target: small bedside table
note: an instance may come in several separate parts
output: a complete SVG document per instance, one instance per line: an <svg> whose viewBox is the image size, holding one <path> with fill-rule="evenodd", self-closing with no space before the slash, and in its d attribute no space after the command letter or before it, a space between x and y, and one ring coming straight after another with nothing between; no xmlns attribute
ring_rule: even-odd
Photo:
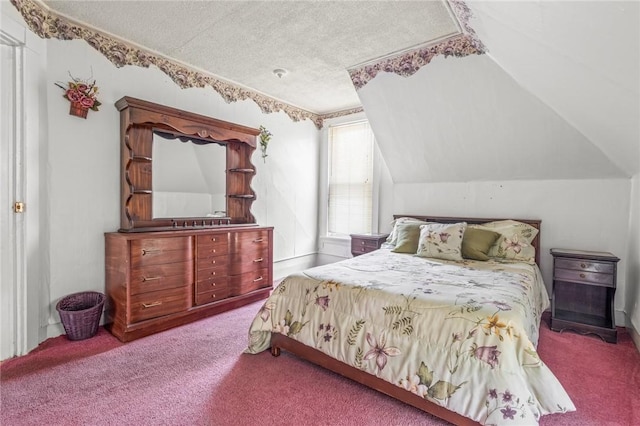
<svg viewBox="0 0 640 426"><path fill-rule="evenodd" d="M379 249L381 245L385 242L389 234L368 233L366 234L351 234L351 252L354 257L363 254Z"/></svg>
<svg viewBox="0 0 640 426"><path fill-rule="evenodd" d="M550 249L554 260L551 329L557 331L569 329L582 334L596 334L606 341L613 343L617 343L617 331L615 326L614 309L614 298L616 287L617 263L620 259L608 252L596 252L562 249Z"/></svg>

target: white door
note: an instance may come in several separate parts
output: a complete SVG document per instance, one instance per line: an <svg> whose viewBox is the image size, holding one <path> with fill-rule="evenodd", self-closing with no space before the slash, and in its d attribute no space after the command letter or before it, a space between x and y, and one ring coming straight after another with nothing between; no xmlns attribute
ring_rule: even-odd
<svg viewBox="0 0 640 426"><path fill-rule="evenodd" d="M21 48L5 32L0 32L1 65L0 72L0 198L0 346L0 361L22 353L24 349L23 339L24 323L20 308L24 308L24 277L21 272L24 264L23 247L24 224L23 215L14 211L16 202L20 201L20 187L22 183L23 145L18 134L17 120L21 117L19 97L21 88Z"/></svg>

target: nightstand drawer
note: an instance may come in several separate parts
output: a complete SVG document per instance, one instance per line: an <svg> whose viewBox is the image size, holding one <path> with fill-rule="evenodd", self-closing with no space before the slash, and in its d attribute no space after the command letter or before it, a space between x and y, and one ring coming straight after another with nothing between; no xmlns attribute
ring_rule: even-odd
<svg viewBox="0 0 640 426"><path fill-rule="evenodd" d="M560 268L569 269L582 271L593 272L608 274L613 274L614 270L614 265L610 262L605 263L581 260L562 259L558 258L555 262L555 267Z"/></svg>
<svg viewBox="0 0 640 426"><path fill-rule="evenodd" d="M608 274L575 270L556 268L554 271L554 279L556 280L576 282L591 283L610 287L614 287L614 278L613 274Z"/></svg>
<svg viewBox="0 0 640 426"><path fill-rule="evenodd" d="M355 249L363 248L373 250L377 249L379 245L378 241L374 240L358 238L353 237L355 238L352 238L352 248Z"/></svg>

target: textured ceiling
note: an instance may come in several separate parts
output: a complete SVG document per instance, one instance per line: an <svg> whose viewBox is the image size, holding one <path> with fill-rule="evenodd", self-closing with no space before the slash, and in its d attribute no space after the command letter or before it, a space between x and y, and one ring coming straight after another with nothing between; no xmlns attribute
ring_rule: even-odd
<svg viewBox="0 0 640 426"><path fill-rule="evenodd" d="M196 68L315 113L323 114L359 106L360 102L347 71L351 67L454 35L461 31L446 1L153 1L52 1L43 2L57 13ZM272 73L275 68L284 68L289 72L280 79Z"/></svg>

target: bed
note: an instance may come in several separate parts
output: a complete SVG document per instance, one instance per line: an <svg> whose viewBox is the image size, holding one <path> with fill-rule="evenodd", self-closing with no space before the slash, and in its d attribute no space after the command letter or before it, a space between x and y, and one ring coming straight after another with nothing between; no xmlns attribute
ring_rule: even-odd
<svg viewBox="0 0 640 426"><path fill-rule="evenodd" d="M542 312L549 307L549 298L539 270L540 220L490 219L397 215L388 242L379 250L332 264L316 267L288 276L274 290L255 317L250 328L247 353L258 353L270 348L275 357L285 350L455 424L537 424L542 415L576 410L573 403L557 379L537 355L536 349Z"/></svg>

